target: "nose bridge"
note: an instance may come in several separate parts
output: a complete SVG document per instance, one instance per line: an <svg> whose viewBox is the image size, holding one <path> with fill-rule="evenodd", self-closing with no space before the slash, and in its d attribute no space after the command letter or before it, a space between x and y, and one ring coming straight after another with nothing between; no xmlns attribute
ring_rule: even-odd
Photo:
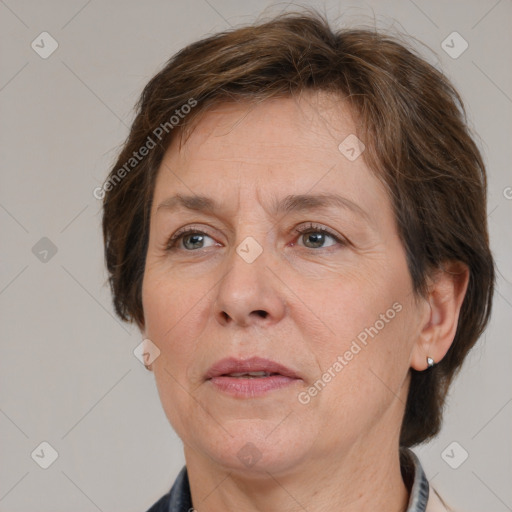
<svg viewBox="0 0 512 512"><path fill-rule="evenodd" d="M216 301L216 309L215 313L222 322L232 322L242 325L258 321L264 318L268 322L277 321L282 317L284 310L284 299L281 295L278 287L272 278L272 274L267 267L272 259L271 249L260 234L258 238L251 236L247 236L232 249L226 261L226 274L219 284Z"/></svg>

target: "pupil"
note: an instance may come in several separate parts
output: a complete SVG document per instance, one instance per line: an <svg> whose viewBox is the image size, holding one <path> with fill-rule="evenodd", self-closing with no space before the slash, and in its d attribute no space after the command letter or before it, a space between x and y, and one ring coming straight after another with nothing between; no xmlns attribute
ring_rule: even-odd
<svg viewBox="0 0 512 512"><path fill-rule="evenodd" d="M305 245L309 247L319 247L323 245L325 236L323 233L312 233L308 234L306 239L307 241Z"/></svg>
<svg viewBox="0 0 512 512"><path fill-rule="evenodd" d="M195 248L199 248L203 240L203 235L197 234L187 236L184 240L184 243L185 247L194 249Z"/></svg>

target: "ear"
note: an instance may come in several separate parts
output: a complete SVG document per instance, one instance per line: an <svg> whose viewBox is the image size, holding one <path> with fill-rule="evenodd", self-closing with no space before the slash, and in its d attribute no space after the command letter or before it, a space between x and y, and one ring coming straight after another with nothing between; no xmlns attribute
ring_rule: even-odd
<svg viewBox="0 0 512 512"><path fill-rule="evenodd" d="M431 358L434 363L439 363L444 357L453 342L458 324L458 319L469 281L469 268L461 262L453 262L445 262L442 267L436 271L430 280L428 294L425 300L427 304L426 313L420 326L420 333L413 349L411 361L411 367L416 370L422 371L428 368L427 358Z"/></svg>

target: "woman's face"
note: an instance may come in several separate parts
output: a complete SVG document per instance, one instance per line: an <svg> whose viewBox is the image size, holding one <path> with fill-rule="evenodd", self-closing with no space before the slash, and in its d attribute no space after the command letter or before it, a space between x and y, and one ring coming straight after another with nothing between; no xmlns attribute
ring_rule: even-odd
<svg viewBox="0 0 512 512"><path fill-rule="evenodd" d="M425 316L425 304L415 298L403 248L395 224L391 203L380 181L367 169L355 140L356 127L345 104L324 95L304 95L301 100L275 99L255 106L229 104L215 109L202 119L180 151L174 143L166 153L156 181L143 286L144 333L161 351L152 365L165 414L185 444L186 457L238 471L283 473L304 463L329 465L349 453L371 452L397 442L407 393L411 352ZM247 371L264 372L248 376Z"/></svg>

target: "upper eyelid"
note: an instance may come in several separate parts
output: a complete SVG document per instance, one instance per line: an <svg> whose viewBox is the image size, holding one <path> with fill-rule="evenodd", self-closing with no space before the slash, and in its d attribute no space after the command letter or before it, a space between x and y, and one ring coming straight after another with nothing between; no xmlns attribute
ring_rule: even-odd
<svg viewBox="0 0 512 512"><path fill-rule="evenodd" d="M294 228L295 231L301 233L309 231L317 231L326 233L336 238L341 238L341 235L336 234L336 232L330 228L322 224L320 224L309 221L310 222L306 222L306 226L303 225L304 223Z"/></svg>
<svg viewBox="0 0 512 512"><path fill-rule="evenodd" d="M192 234L200 234L205 235L213 239L213 236L208 233L202 227L202 229L193 225L189 226L185 226L177 230L174 234L170 235L167 239L166 246L168 247L175 244L184 236Z"/></svg>
<svg viewBox="0 0 512 512"><path fill-rule="evenodd" d="M329 228L322 225L318 225L313 223L313 225L308 227L299 228L295 228L295 232L299 234L299 235L304 234L310 232L315 232L315 231L324 233L333 238L338 244L346 246L352 246L351 242L344 236L335 232Z"/></svg>
<svg viewBox="0 0 512 512"><path fill-rule="evenodd" d="M328 227L321 224L318 224L311 221L307 221L305 227L302 223L292 229L296 232L301 232L309 230L313 231L314 230L323 231L329 234L334 237L343 238L342 235L339 235ZM169 237L170 238L178 237L184 234L194 233L198 233L207 235L208 236L212 236L201 226L197 226L192 224L178 229L174 234ZM217 229L210 226L208 227L217 231Z"/></svg>

